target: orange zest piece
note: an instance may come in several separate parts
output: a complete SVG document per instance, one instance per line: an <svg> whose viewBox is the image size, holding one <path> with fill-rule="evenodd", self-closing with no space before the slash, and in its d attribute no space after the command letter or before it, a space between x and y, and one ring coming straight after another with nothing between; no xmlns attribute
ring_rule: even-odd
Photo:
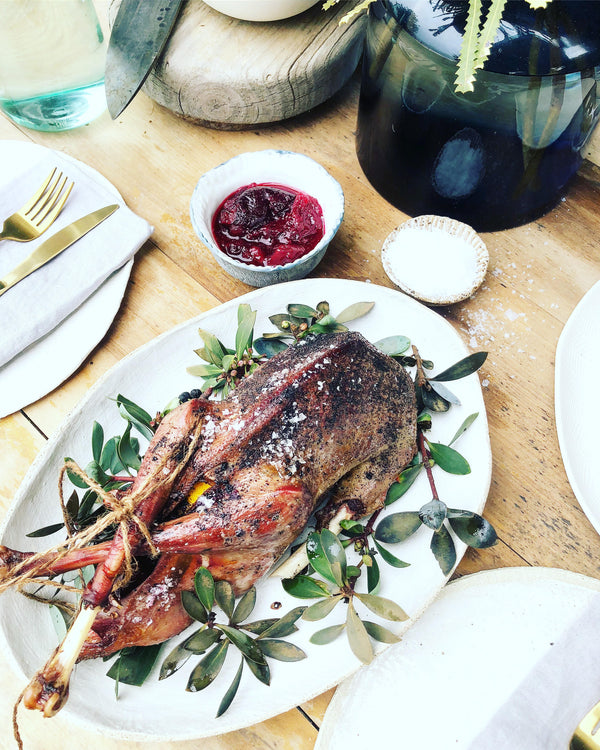
<svg viewBox="0 0 600 750"><path fill-rule="evenodd" d="M189 496L187 501L189 505L193 505L211 486L210 484L203 481L199 481L193 488Z"/></svg>

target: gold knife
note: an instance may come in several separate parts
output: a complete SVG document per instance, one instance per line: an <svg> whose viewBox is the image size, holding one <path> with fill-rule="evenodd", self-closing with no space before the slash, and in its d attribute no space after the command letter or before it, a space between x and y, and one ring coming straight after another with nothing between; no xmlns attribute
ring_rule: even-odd
<svg viewBox="0 0 600 750"><path fill-rule="evenodd" d="M7 274L4 278L0 279L0 296L13 286L51 260L107 218L119 208L119 204L113 204L97 210L77 220L59 231L43 242L22 262Z"/></svg>

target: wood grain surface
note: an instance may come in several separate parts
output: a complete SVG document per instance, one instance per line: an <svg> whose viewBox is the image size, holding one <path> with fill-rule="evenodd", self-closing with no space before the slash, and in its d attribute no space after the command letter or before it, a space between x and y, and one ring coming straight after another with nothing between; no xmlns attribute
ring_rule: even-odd
<svg viewBox="0 0 600 750"><path fill-rule="evenodd" d="M132 209L155 226L154 234L137 255L123 303L109 331L80 368L63 385L34 404L0 421L0 517L4 514L26 472L47 439L91 385L119 359L153 337L203 311L250 290L219 268L193 232L187 206L199 175L240 152L270 148L292 149L315 158L343 185L347 213L340 230L313 276L355 279L392 287L380 264L381 244L389 232L408 217L381 198L367 182L356 159L354 139L359 82L356 74L333 98L292 120L243 131L218 131L181 119L142 93L114 123L106 114L88 126L66 133L41 133L21 129L0 115L0 139L29 141L60 150L90 165L112 182ZM534 223L502 232L482 234L490 253L490 267L484 284L470 300L437 311L449 321L470 349L490 352L480 375L489 423L493 457L492 481L485 513L500 535L498 545L488 550L467 552L455 575L508 566L550 566L600 578L600 539L578 505L565 474L557 440L554 412L554 372L556 344L566 320L584 294L600 279L600 135L597 131L588 148L588 160L555 208ZM333 693L329 693L262 724L206 741L154 745L161 750L235 750L243 748L306 750L314 746L317 729ZM61 715L50 721L20 712L25 745L30 750L90 748L142 748L143 743L116 742L84 732ZM0 748L12 748L11 718L12 704L23 686L0 654ZM594 382L580 384L593 392Z"/></svg>
<svg viewBox="0 0 600 750"><path fill-rule="evenodd" d="M343 2L324 14L320 3L294 17L271 23L248 22L229 17L196 0L185 4L166 49L148 78L144 90L154 100L181 116L214 128L231 129L247 128L262 123L277 122L303 113L327 100L347 82L356 68L361 54L366 18L363 14L344 24L338 23L348 10Z"/></svg>

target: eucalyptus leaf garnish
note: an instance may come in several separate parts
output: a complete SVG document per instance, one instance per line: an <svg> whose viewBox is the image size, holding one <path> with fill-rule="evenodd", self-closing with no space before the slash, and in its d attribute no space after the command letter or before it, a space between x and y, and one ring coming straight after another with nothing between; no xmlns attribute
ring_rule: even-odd
<svg viewBox="0 0 600 750"><path fill-rule="evenodd" d="M375 302L359 302L346 307L335 316L331 313L329 303L321 300L315 307L300 303L292 303L287 305L286 312L273 315L269 317L270 322L277 328L278 332L267 332L254 341L255 350L268 357L270 351L280 351L290 344L301 340L307 336L323 334L348 330L345 324L364 316L373 308Z"/></svg>
<svg viewBox="0 0 600 750"><path fill-rule="evenodd" d="M195 349L195 353L207 364L193 365L186 369L189 374L202 378L203 382L200 393L208 396L214 393L222 398L226 397L229 393L244 377L248 377L266 357L265 353L253 349L254 329L256 314L248 304L239 304L237 317L238 325L235 336L235 348L228 348L213 334L202 329L197 330L205 346ZM190 393L186 392L180 396L180 401L185 401L190 397Z"/></svg>
<svg viewBox="0 0 600 750"><path fill-rule="evenodd" d="M368 630L354 606L357 601L370 611L387 620L402 621L407 619L407 615L401 607L394 602L377 594L380 577L379 567L374 556L379 553L376 547L371 548L369 540L378 511L365 525L352 521L342 522L343 533L347 534L354 551L361 555L357 564L349 564L345 547L338 537L327 529L309 534L306 551L313 570L311 575L301 575L282 581L283 587L289 594L302 598L316 598L320 600L303 610L302 619L309 622L315 622L324 619L341 605L346 605L345 623L318 630L310 639L311 643L322 645L329 643L345 631L352 651L363 663L370 663L374 653L370 638L392 642L394 634L387 635L370 625ZM366 568L368 593L360 593L355 586ZM397 563L396 568L407 565L389 554ZM321 581L318 575L326 580Z"/></svg>
<svg viewBox="0 0 600 750"><path fill-rule="evenodd" d="M344 631L346 627L345 623L337 625L329 626L314 633L309 640L315 645L326 645L337 639Z"/></svg>
<svg viewBox="0 0 600 750"><path fill-rule="evenodd" d="M453 475L466 475L472 471L468 462L456 449L451 447L468 429L478 417L477 413L469 415L458 428L448 445L429 440L424 433L432 427L431 416L423 410L417 418L417 436L420 459L415 458L388 489L385 505L390 505L404 495L422 469L426 471L434 497L417 511L405 511L388 515L374 529L374 544L384 560L392 553L385 548L380 547L380 543L397 544L409 538L422 526L429 527L433 532L430 542L430 548L444 575L449 575L457 561L455 545L449 530L448 525L460 540L474 548L486 548L496 543L497 535L491 524L480 516L470 511L449 508L438 497L433 472L435 466ZM473 374L485 361L487 353L481 352L465 358L443 371L440 375L431 377L425 374L422 360L417 349L413 345L413 353L416 370L415 389L422 408L432 406L428 396L432 391L431 381L437 378L441 380L453 380ZM446 411L445 407L436 411ZM451 404L446 402L449 409Z"/></svg>
<svg viewBox="0 0 600 750"><path fill-rule="evenodd" d="M121 683L133 686L141 686L147 678L155 664L162 646L162 644L148 646L136 646L123 649L119 652L117 658L106 675L115 680L115 693L118 698L119 684Z"/></svg>
<svg viewBox="0 0 600 750"><path fill-rule="evenodd" d="M403 354L410 347L410 340L404 336L397 335L387 337L378 341L374 344L379 350L388 355L393 357L397 357Z"/></svg>

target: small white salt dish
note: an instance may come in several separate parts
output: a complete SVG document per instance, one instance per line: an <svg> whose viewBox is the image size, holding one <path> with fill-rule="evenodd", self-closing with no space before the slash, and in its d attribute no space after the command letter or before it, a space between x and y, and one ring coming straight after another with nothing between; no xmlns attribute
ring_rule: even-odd
<svg viewBox="0 0 600 750"><path fill-rule="evenodd" d="M190 214L193 227L199 238L208 248L219 265L231 275L254 288L303 278L314 269L322 259L329 244L335 235L342 221L344 213L344 196L342 188L323 166L305 155L278 149L243 153L212 169L200 178L193 192L190 204ZM315 198L322 208L325 233L316 246L304 256L284 265L272 266L259 266L249 265L228 257L218 246L212 231L213 216L223 201L236 190L252 183L272 183L295 189Z"/></svg>
<svg viewBox="0 0 600 750"><path fill-rule="evenodd" d="M234 18L247 21L262 22L267 22L285 19L299 14L316 4L320 0L205 0L206 4L217 11Z"/></svg>
<svg viewBox="0 0 600 750"><path fill-rule="evenodd" d="M384 270L392 282L407 294L425 303L433 305L447 305L462 301L473 295L485 278L489 261L489 254L481 237L468 225L447 217L432 215L422 215L409 220L393 230L383 243L382 260Z"/></svg>

